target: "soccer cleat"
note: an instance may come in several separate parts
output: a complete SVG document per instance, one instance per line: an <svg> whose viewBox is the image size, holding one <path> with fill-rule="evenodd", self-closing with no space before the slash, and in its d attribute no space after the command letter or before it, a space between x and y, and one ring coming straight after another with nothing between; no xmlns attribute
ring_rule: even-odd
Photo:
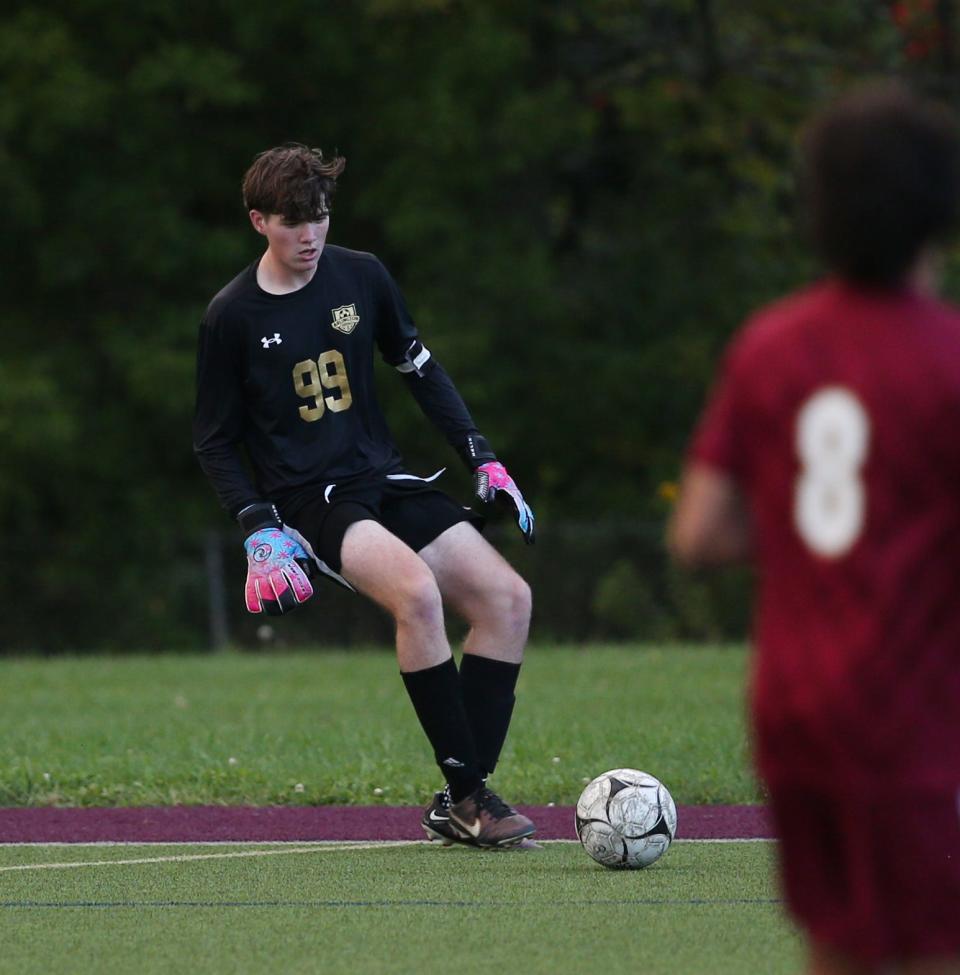
<svg viewBox="0 0 960 975"><path fill-rule="evenodd" d="M430 841L439 840L446 846L450 846L457 842L472 846L476 845L471 837L467 834L461 833L451 821L449 812L451 801L448 790L443 790L434 794L433 800L425 810L422 817L421 824Z"/></svg>
<svg viewBox="0 0 960 975"><path fill-rule="evenodd" d="M473 793L449 807L450 824L464 837L459 842L468 841L482 848L505 848L517 846L534 833L536 828L532 821L515 810L484 785Z"/></svg>

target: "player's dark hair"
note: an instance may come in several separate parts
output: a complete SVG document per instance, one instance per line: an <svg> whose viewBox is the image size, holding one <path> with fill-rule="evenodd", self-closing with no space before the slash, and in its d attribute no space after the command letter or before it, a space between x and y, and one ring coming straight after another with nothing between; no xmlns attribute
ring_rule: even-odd
<svg viewBox="0 0 960 975"><path fill-rule="evenodd" d="M291 223L315 222L329 212L337 178L344 169L345 160L341 155L326 160L321 151L298 143L289 143L265 151L257 155L243 178L242 188L244 203L248 210L257 210L267 215L278 214Z"/></svg>
<svg viewBox="0 0 960 975"><path fill-rule="evenodd" d="M840 98L811 121L801 139L801 187L808 210L806 216L813 241L829 268L842 276L864 284L891 285L900 282L925 246L944 239L954 228L960 214L960 147L955 120L945 108L920 98L899 82L882 82L861 87Z"/></svg>

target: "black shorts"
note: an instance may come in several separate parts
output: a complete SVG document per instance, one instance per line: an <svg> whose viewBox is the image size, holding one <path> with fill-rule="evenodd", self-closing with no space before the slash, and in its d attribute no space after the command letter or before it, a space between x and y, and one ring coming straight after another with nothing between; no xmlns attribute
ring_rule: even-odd
<svg viewBox="0 0 960 975"><path fill-rule="evenodd" d="M377 482L335 487L307 502L288 520L287 528L301 543L321 571L342 584L349 586L340 574L342 541L349 525L362 520L375 520L417 553L455 524L467 522L482 530L484 517L459 504L443 492L433 487L430 480L401 474L387 476Z"/></svg>

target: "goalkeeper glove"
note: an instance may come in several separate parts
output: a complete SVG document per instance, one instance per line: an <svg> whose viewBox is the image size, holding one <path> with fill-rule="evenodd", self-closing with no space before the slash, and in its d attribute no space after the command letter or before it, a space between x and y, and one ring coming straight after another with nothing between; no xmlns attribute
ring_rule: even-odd
<svg viewBox="0 0 960 975"><path fill-rule="evenodd" d="M473 470L475 494L482 503L490 503L499 495L512 505L517 523L526 543L533 544L535 539L535 519L532 510L506 468L497 460L484 437L477 435L470 435L461 453L468 465Z"/></svg>
<svg viewBox="0 0 960 975"><path fill-rule="evenodd" d="M278 616L295 608L313 595L313 589L308 576L311 566L309 557L299 542L283 531L283 525L273 504L263 502L249 505L236 516L247 537L244 543L248 564L245 591L246 607L250 613Z"/></svg>

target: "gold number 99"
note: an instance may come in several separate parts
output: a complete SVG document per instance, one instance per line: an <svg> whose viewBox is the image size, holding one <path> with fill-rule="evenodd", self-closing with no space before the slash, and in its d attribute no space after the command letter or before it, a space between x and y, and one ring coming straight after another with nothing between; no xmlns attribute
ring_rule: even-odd
<svg viewBox="0 0 960 975"><path fill-rule="evenodd" d="M295 365L293 371L293 380L296 393L301 398L313 400L312 404L299 406L299 415L307 422L313 422L320 419L328 407L331 412L341 412L352 406L352 396L342 354L336 350L328 350L319 356L318 360L303 360ZM339 391L339 396L325 395L325 391Z"/></svg>

